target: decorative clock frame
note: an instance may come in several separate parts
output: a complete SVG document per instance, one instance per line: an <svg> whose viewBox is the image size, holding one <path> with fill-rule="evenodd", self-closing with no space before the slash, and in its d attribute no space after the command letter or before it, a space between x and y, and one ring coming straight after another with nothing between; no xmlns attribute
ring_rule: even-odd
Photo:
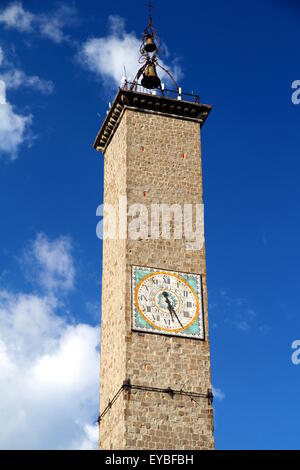
<svg viewBox="0 0 300 470"><path fill-rule="evenodd" d="M132 266L131 276L132 286L132 297L131 301L132 319L132 330L147 333L161 334L200 340L205 340L202 282L201 274L187 273L168 270L164 269L141 266Z"/></svg>

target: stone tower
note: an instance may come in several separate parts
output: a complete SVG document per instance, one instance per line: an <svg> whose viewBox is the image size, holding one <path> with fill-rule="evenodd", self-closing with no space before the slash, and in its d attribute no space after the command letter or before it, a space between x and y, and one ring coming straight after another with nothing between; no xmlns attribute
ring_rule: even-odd
<svg viewBox="0 0 300 470"><path fill-rule="evenodd" d="M132 237L116 230L116 239L103 239L102 304L99 437L99 449L214 449L214 444L207 297L205 245L191 247L190 240L183 231L183 237L174 235L180 224L175 217L176 208L183 213L186 204L194 207L203 203L200 131L212 107L200 103L198 96L163 90L151 92L125 82L120 88L97 136L94 147L104 154L104 203L114 206L118 213L127 198L128 225L136 220L137 212L148 211L149 234ZM171 234L150 232L152 209L163 203L165 208L171 208ZM120 210L119 225L124 221L124 210Z"/></svg>

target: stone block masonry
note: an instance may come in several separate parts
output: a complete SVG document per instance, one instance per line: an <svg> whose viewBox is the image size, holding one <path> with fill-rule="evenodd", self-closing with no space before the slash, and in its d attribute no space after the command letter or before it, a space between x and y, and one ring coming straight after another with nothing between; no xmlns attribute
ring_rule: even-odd
<svg viewBox="0 0 300 470"><path fill-rule="evenodd" d="M211 386L205 247L200 250L188 250L185 239L176 240L172 239L103 240L103 278L101 341L100 414L127 378L132 384L160 388L167 388L205 394ZM146 205L150 210L151 204L195 204L203 202L201 159L200 123L195 120L136 109L125 108L118 125L104 153L104 202L118 207L119 196L127 195L128 205L140 203ZM207 399L200 398L195 401L184 395L171 396L164 393L139 390L123 390L120 396L101 421L99 444L100 449L144 449L179 450L214 449L212 406ZM131 326L131 269L133 265L151 267L188 273L199 273L202 277L205 341L199 340L154 334L133 332Z"/></svg>

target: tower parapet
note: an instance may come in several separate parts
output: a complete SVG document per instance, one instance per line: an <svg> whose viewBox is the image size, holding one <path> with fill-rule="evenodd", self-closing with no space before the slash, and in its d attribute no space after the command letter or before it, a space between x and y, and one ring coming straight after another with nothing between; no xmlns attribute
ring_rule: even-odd
<svg viewBox="0 0 300 470"><path fill-rule="evenodd" d="M196 121L200 123L200 127L202 127L212 108L212 105L201 104L199 95L187 93L182 93L181 90L159 89L150 92L138 84L125 81L120 87L97 136L94 143L94 148L100 152L104 152L119 124L125 109L133 109L149 113L153 112L178 118Z"/></svg>

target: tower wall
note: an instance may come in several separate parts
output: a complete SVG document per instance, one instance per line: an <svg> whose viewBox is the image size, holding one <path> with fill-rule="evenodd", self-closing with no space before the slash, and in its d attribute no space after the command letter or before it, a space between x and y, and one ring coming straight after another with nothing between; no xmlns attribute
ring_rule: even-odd
<svg viewBox="0 0 300 470"><path fill-rule="evenodd" d="M126 379L130 379L131 384L156 388L170 388L187 392L205 393L211 388L210 357L208 327L205 248L197 251L187 249L185 240L164 240L160 237L157 241L150 238L144 240L104 241L101 346L101 412ZM128 206L139 203L146 205L150 212L151 204L175 204L202 203L202 189L200 123L192 120L126 108L120 123L105 152L105 191L104 201L118 205L119 196L127 194ZM165 393L131 389L123 392L100 424L100 448L128 449L214 449L212 405L204 398L193 399L184 395L171 396ZM205 341L131 331L131 265L146 266L189 273L200 273L202 277Z"/></svg>
<svg viewBox="0 0 300 470"><path fill-rule="evenodd" d="M126 376L126 344L125 340L126 328L125 306L126 302L126 281L127 245L126 240L115 240L105 239L103 243L102 299L101 320L101 348L100 371L100 413L102 412L121 386ZM119 196L126 194L127 157L127 130L126 117L121 122L105 154L104 163L104 204L109 204L118 209ZM99 443L101 449L121 449L125 447L125 423L124 414L125 410L124 395L121 395L101 422L100 426Z"/></svg>

